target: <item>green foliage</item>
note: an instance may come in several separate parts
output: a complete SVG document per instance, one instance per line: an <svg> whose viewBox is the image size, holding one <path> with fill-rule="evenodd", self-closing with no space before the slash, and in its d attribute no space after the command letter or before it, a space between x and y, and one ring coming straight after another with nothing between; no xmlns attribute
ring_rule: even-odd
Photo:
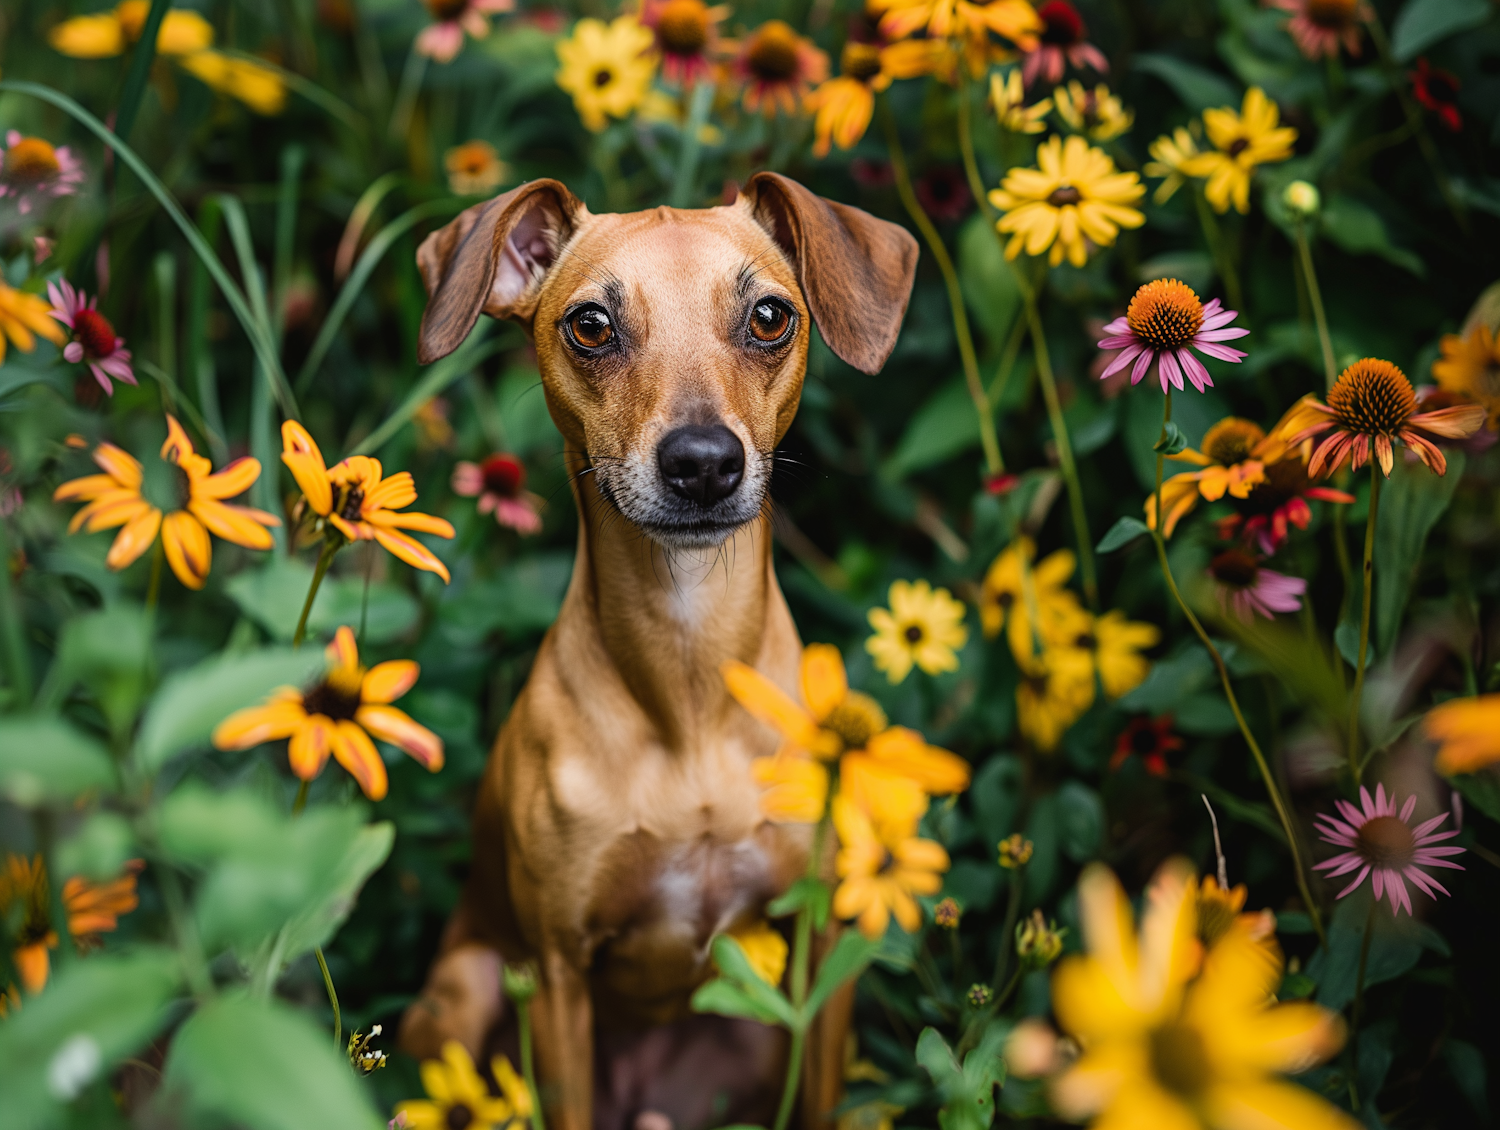
<svg viewBox="0 0 1500 1130"><path fill-rule="evenodd" d="M937 1119L942 1130L987 1130L993 1121L995 1110L995 1088L1004 1083L1005 1067L1001 1052L1007 1032L1005 1025L994 1024L990 1026L975 1048L965 1055L961 1066L941 1034L933 1028L924 1029L916 1045L916 1060L928 1072L942 1099L942 1108Z"/></svg>

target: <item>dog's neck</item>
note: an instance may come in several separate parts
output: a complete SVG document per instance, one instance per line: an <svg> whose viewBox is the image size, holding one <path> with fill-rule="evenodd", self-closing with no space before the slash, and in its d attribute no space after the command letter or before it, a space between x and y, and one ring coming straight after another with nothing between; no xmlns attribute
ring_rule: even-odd
<svg viewBox="0 0 1500 1130"><path fill-rule="evenodd" d="M574 477L574 491L580 513L579 547L568 601L580 604L568 614L580 617L586 635L593 636L664 746L683 752L711 739L731 705L719 671L724 661L735 659L781 672L789 648L794 671L798 646L794 627L772 572L769 519L764 513L716 549L666 550L619 514L598 489L591 474ZM570 447L569 466L582 466L584 457Z"/></svg>

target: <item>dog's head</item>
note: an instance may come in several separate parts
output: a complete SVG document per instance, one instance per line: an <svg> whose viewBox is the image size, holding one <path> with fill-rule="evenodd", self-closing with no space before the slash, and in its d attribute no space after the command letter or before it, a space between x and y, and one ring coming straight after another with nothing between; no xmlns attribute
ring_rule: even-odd
<svg viewBox="0 0 1500 1130"><path fill-rule="evenodd" d="M417 257L430 298L421 327L419 359L427 364L458 348L482 313L520 321L533 333L547 403L562 434L590 461L600 492L629 520L665 547L715 546L759 514L768 491L773 450L788 428L799 403L812 318L834 353L866 373L877 373L893 349L907 304L918 255L916 243L904 229L816 195L782 176L761 172L733 205L698 211L667 209L594 216L560 182L536 180L470 209L422 242Z"/></svg>

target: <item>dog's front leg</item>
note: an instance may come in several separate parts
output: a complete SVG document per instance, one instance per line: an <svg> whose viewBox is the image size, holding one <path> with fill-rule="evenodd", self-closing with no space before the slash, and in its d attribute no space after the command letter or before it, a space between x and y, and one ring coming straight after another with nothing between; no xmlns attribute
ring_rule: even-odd
<svg viewBox="0 0 1500 1130"><path fill-rule="evenodd" d="M557 947L548 947L541 956L538 992L531 1007L542 1096L550 1130L592 1130L593 1046L593 1016L587 976Z"/></svg>

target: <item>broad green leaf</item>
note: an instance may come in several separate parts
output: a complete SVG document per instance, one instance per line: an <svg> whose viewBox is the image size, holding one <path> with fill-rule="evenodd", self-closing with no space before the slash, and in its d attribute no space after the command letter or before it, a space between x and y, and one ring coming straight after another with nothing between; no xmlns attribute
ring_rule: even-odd
<svg viewBox="0 0 1500 1130"><path fill-rule="evenodd" d="M1462 794L1463 798L1491 819L1500 822L1500 777L1493 768L1486 768L1474 773L1458 774L1446 779Z"/></svg>
<svg viewBox="0 0 1500 1130"><path fill-rule="evenodd" d="M999 842L1017 830L1015 824L1021 810L1025 773L1024 763L1015 755L1003 754L985 760L977 770L967 796L974 809L986 852L993 856Z"/></svg>
<svg viewBox="0 0 1500 1130"><path fill-rule="evenodd" d="M795 881L786 892L768 904L766 912L768 917L777 918L793 914L806 907L812 912L814 929L822 929L826 924L830 910L831 893L827 885L815 878L806 876Z"/></svg>
<svg viewBox="0 0 1500 1130"><path fill-rule="evenodd" d="M1133 63L1135 69L1157 76L1168 85L1189 110L1200 113L1204 109L1228 106L1238 109L1242 100L1229 82L1217 74L1170 55L1149 53L1135 56Z"/></svg>
<svg viewBox="0 0 1500 1130"><path fill-rule="evenodd" d="M963 376L957 376L930 395L909 421L895 449L881 467L881 475L891 482L917 471L935 465L978 445L980 441L978 416Z"/></svg>
<svg viewBox="0 0 1500 1130"><path fill-rule="evenodd" d="M1084 863L1096 857L1102 837L1104 820L1103 804L1098 794L1092 789L1078 781L1070 780L1062 784L1057 793L1060 840L1060 845L1064 854L1075 863Z"/></svg>
<svg viewBox="0 0 1500 1130"><path fill-rule="evenodd" d="M461 591L448 592L438 612L446 632L454 639L478 639L497 631L512 635L538 633L551 626L559 611L571 577L573 553L547 552L527 557L505 567L491 577L472 580Z"/></svg>
<svg viewBox="0 0 1500 1130"><path fill-rule="evenodd" d="M115 788L117 781L116 769L108 754L100 744L57 717L16 715L0 719L0 794L25 807L33 807L48 802L69 801L90 790Z"/></svg>
<svg viewBox="0 0 1500 1130"><path fill-rule="evenodd" d="M96 811L90 815L74 833L58 845L57 867L60 873L66 875L80 875L95 882L116 878L124 864L135 853L135 836L129 821L119 814L107 811Z"/></svg>
<svg viewBox="0 0 1500 1130"><path fill-rule="evenodd" d="M98 956L63 967L42 994L26 998L23 1007L0 1024L0 1120L8 1130L27 1130L58 1125L63 1117L63 1104L147 1044L169 1021L168 1005L177 993L180 979L178 960L172 952L155 947L120 956Z"/></svg>
<svg viewBox="0 0 1500 1130"><path fill-rule="evenodd" d="M1490 18L1494 6L1486 0L1408 0L1396 18L1391 34L1393 55L1402 62L1413 59L1423 50L1457 32L1479 26Z"/></svg>
<svg viewBox="0 0 1500 1130"><path fill-rule="evenodd" d="M1426 276L1426 265L1415 253L1392 244L1384 222L1376 211L1357 199L1343 194L1334 194L1325 200L1319 219L1321 230L1331 241L1352 254L1373 254L1404 268L1420 278Z"/></svg>
<svg viewBox="0 0 1500 1130"><path fill-rule="evenodd" d="M354 575L346 578L326 578L309 614L309 629L314 635L329 636L341 625L358 628L363 610L366 642L383 642L403 635L415 624L420 612L417 602L405 589L389 582L371 582L366 610L364 578ZM300 561L276 554L261 569L244 571L229 580L225 588L244 614L255 621L278 641L290 642L314 573L311 567Z"/></svg>
<svg viewBox="0 0 1500 1130"><path fill-rule="evenodd" d="M1374 638L1378 655L1388 654L1397 634L1429 533L1448 507L1464 471L1466 460L1462 450L1448 449L1446 474L1440 477L1423 465L1398 458L1381 492L1376 531L1374 565Z"/></svg>
<svg viewBox="0 0 1500 1130"><path fill-rule="evenodd" d="M768 984L753 970L743 949L736 940L727 935L721 934L715 938L712 947L713 959L724 976L737 987L762 1010L775 1017L775 1021L789 1028L796 1027L797 1015L790 1002L777 988Z"/></svg>
<svg viewBox="0 0 1500 1130"><path fill-rule="evenodd" d="M178 1097L193 1118L257 1130L383 1130L385 1123L326 1032L300 1013L278 1003L233 993L210 1001L189 1017L174 1037L164 1073L163 1092Z"/></svg>
<svg viewBox="0 0 1500 1130"><path fill-rule="evenodd" d="M1444 1043L1443 1050L1444 1059L1461 1092L1487 1125L1490 1119L1487 1089L1487 1070L1483 1053L1475 1045L1459 1040L1449 1039Z"/></svg>
<svg viewBox="0 0 1500 1130"><path fill-rule="evenodd" d="M1152 444L1152 450L1166 456L1177 455L1187 447L1187 440L1182 430L1175 421L1167 421L1164 426L1165 434Z"/></svg>
<svg viewBox="0 0 1500 1130"><path fill-rule="evenodd" d="M1359 957L1368 915L1371 893L1367 883L1362 890L1338 904L1328 928L1328 947L1317 951L1307 965L1306 972L1318 984L1317 1001L1325 1007L1338 1011L1345 1007L1355 996ZM1400 977L1416 964L1423 948L1438 950L1445 945L1435 931L1407 916L1398 917L1391 915L1388 901L1377 908L1372 920L1372 934L1365 979L1366 988ZM1420 900L1426 897L1414 891L1413 898Z"/></svg>
<svg viewBox="0 0 1500 1130"><path fill-rule="evenodd" d="M113 731L120 734L131 725L145 695L155 666L152 654L152 626L141 607L120 605L74 617L66 622L60 637L54 672L49 673L48 682L56 689L57 701L80 681L97 699Z"/></svg>
<svg viewBox="0 0 1500 1130"><path fill-rule="evenodd" d="M1101 554L1112 552L1133 542L1142 535L1149 534L1149 527L1141 520L1127 516L1117 520L1096 546L1096 553Z"/></svg>
<svg viewBox="0 0 1500 1130"><path fill-rule="evenodd" d="M1179 703L1214 679L1215 670L1207 651L1200 645L1195 643L1183 647L1172 656L1154 663L1145 681L1118 700L1120 708L1132 712L1158 714L1172 711Z"/></svg>
<svg viewBox="0 0 1500 1130"><path fill-rule="evenodd" d="M289 922L282 935L282 960L287 962L316 947L327 945L354 907L358 894L370 876L384 864L390 853L395 837L395 826L388 820L363 827L335 868L330 887L321 900L301 912Z"/></svg>
<svg viewBox="0 0 1500 1130"><path fill-rule="evenodd" d="M956 251L957 268L965 304L991 353L999 354L1022 309L1022 298L1014 267L1004 259L999 238L991 222L982 211L976 211L965 223L958 236Z"/></svg>
<svg viewBox="0 0 1500 1130"><path fill-rule="evenodd" d="M750 1019L769 1025L786 1025L785 1021L779 1013L765 1007L727 979L717 978L702 985L694 993L691 999L691 1006L696 1012Z"/></svg>
<svg viewBox="0 0 1500 1130"><path fill-rule="evenodd" d="M929 1027L923 1030L918 1039L915 1054L916 1060L930 1075L935 1085L940 1089L949 1086L959 1078L961 1069L947 1042L937 1030Z"/></svg>
<svg viewBox="0 0 1500 1130"><path fill-rule="evenodd" d="M825 956L820 964L804 1008L807 1017L813 1016L840 987L860 974L868 965L880 947L880 940L869 940L858 929L846 929L830 952Z"/></svg>
<svg viewBox="0 0 1500 1130"><path fill-rule="evenodd" d="M212 730L231 713L261 701L269 692L282 685L300 686L323 670L325 663L321 650L312 647L297 653L286 647L211 658L166 680L149 705L134 749L137 766L149 775L159 770L172 756L207 745Z"/></svg>
<svg viewBox="0 0 1500 1130"><path fill-rule="evenodd" d="M1004 1081L1005 1070L1001 1052L1007 1032L1006 1025L991 1024L978 1046L966 1054L961 1068L948 1044L934 1028L924 1029L917 1043L916 1056L918 1062L931 1076L944 1102L937 1119L942 1130L987 1130L994 1118L995 1087Z"/></svg>

